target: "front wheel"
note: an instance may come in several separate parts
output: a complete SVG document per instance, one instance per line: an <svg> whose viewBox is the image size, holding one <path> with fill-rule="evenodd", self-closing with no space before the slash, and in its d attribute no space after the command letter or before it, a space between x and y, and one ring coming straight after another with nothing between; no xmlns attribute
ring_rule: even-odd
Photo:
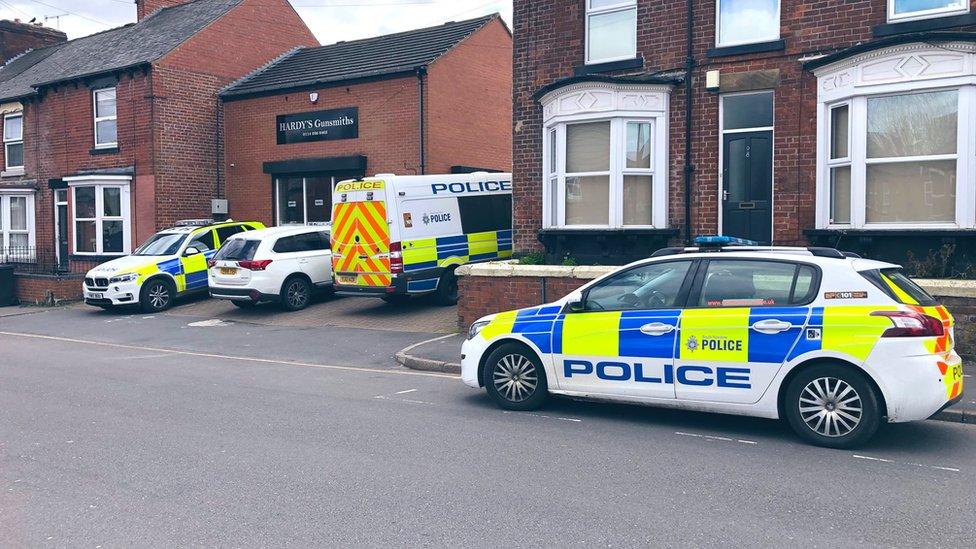
<svg viewBox="0 0 976 549"><path fill-rule="evenodd" d="M538 409L542 406L548 395L547 381L544 370L536 356L525 347L514 343L507 343L494 350L487 359L484 383L489 396L502 408L521 411Z"/></svg>
<svg viewBox="0 0 976 549"><path fill-rule="evenodd" d="M171 306L175 293L175 289L171 283L165 279L157 278L149 281L143 285L140 294L140 305L143 312L148 313L156 313L164 311Z"/></svg>
<svg viewBox="0 0 976 549"><path fill-rule="evenodd" d="M833 448L852 448L867 442L875 433L880 425L881 413L877 395L864 376L850 367L833 364L819 364L803 370L791 381L786 391L784 407L786 418L795 432L802 438L815 445Z"/></svg>

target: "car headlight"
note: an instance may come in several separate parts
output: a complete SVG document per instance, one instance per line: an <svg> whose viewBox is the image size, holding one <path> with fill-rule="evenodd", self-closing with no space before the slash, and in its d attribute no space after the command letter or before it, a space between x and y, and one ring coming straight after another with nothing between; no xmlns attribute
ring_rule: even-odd
<svg viewBox="0 0 976 549"><path fill-rule="evenodd" d="M127 273L110 278L109 283L121 283L126 282L133 281L139 278L139 275L136 273Z"/></svg>
<svg viewBox="0 0 976 549"><path fill-rule="evenodd" d="M486 327L491 321L476 321L470 326L468 334L467 339L472 339L478 335L484 327Z"/></svg>

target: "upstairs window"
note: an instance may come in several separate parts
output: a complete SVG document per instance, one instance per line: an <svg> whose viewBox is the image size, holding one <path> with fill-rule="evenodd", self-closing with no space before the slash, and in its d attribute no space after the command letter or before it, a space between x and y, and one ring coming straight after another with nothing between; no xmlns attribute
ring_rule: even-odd
<svg viewBox="0 0 976 549"><path fill-rule="evenodd" d="M969 9L969 0L888 0L888 21L898 21L920 19L967 13Z"/></svg>
<svg viewBox="0 0 976 549"><path fill-rule="evenodd" d="M637 0L587 0L586 19L586 63L591 64L636 58Z"/></svg>
<svg viewBox="0 0 976 549"><path fill-rule="evenodd" d="M96 90L93 92L94 112L94 131L96 148L109 148L116 147L118 143L117 136L117 102L116 87Z"/></svg>
<svg viewBox="0 0 976 549"><path fill-rule="evenodd" d="M780 35L780 0L717 0L717 35L716 40L717 46L722 47L746 44L767 42L779 39Z"/></svg>
<svg viewBox="0 0 976 549"><path fill-rule="evenodd" d="M23 135L23 116L21 112L14 114L8 114L4 116L4 121L3 138L5 153L5 169L9 171L14 170L23 170L24 162Z"/></svg>

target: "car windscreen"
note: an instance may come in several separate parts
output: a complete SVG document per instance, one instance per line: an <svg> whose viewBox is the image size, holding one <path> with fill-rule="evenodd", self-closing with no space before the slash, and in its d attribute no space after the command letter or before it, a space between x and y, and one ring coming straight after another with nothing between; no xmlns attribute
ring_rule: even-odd
<svg viewBox="0 0 976 549"><path fill-rule="evenodd" d="M133 255L140 256L157 256L172 255L176 254L187 235L180 233L157 233L134 251Z"/></svg>
<svg viewBox="0 0 976 549"><path fill-rule="evenodd" d="M261 241L242 238L230 238L219 250L213 259L220 260L239 261L252 260Z"/></svg>

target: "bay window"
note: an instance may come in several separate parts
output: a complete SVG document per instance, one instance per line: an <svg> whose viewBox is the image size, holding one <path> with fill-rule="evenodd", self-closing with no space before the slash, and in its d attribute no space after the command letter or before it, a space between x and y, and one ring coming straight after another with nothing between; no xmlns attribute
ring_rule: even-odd
<svg viewBox="0 0 976 549"><path fill-rule="evenodd" d="M636 58L637 4L636 0L586 0L586 63L590 64Z"/></svg>
<svg viewBox="0 0 976 549"><path fill-rule="evenodd" d="M780 0L717 0L716 19L716 45L720 47L766 42L780 39Z"/></svg>
<svg viewBox="0 0 976 549"><path fill-rule="evenodd" d="M117 134L117 98L116 87L93 90L94 130L95 148L109 148L116 147L118 143Z"/></svg>
<svg viewBox="0 0 976 549"><path fill-rule="evenodd" d="M4 115L3 139L5 156L5 170L11 172L23 172L24 164L23 121L23 114L18 112Z"/></svg>
<svg viewBox="0 0 976 549"><path fill-rule="evenodd" d="M34 235L34 197L32 193L17 193L5 192L0 194L0 256L9 261L25 260L33 257Z"/></svg>
<svg viewBox="0 0 976 549"><path fill-rule="evenodd" d="M124 183L80 181L76 183L68 182L72 190L74 249L74 254L85 255L122 255L130 253L130 209L128 180Z"/></svg>
<svg viewBox="0 0 976 549"><path fill-rule="evenodd" d="M969 0L888 0L888 20L893 22L963 14L969 11Z"/></svg>

